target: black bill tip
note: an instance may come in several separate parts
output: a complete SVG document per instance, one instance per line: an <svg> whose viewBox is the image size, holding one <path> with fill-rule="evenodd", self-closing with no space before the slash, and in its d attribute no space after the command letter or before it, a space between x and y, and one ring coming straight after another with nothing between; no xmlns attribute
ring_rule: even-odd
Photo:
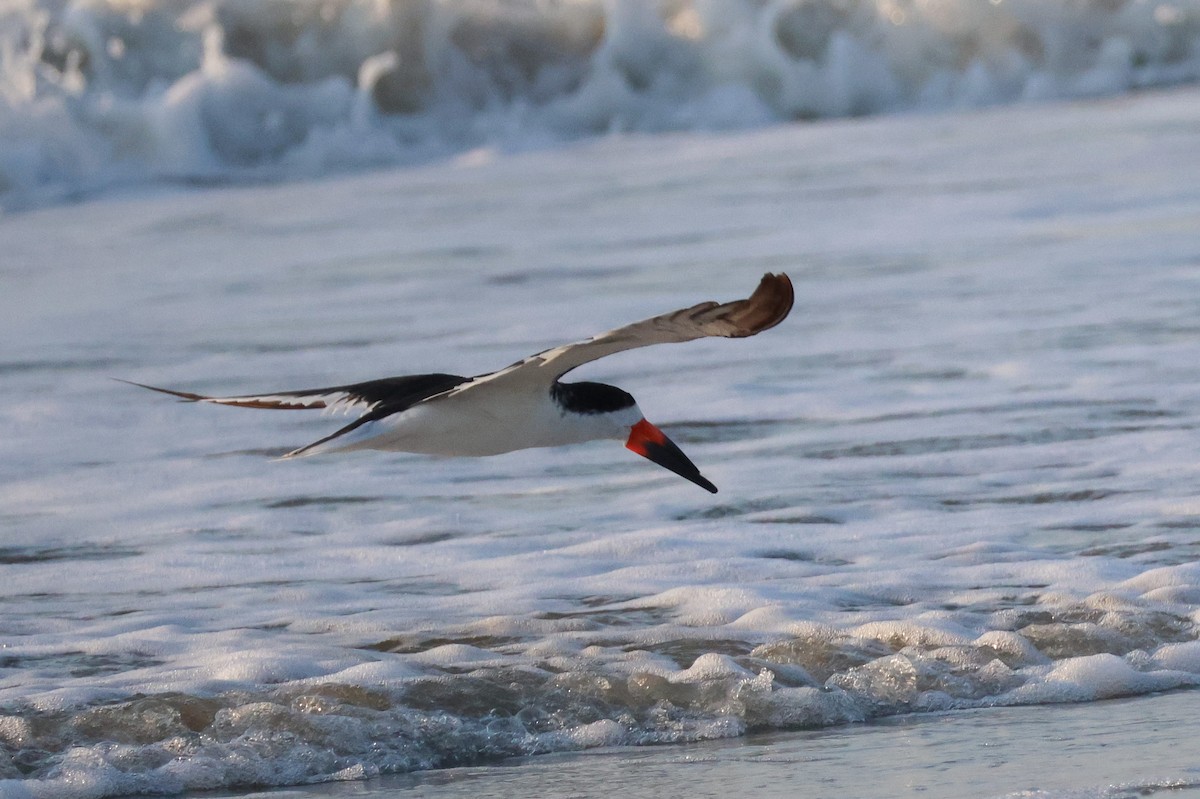
<svg viewBox="0 0 1200 799"><path fill-rule="evenodd" d="M703 476L691 460L659 429L644 419L632 426L630 435L626 443L627 448L714 494L718 492L718 488L713 483Z"/></svg>

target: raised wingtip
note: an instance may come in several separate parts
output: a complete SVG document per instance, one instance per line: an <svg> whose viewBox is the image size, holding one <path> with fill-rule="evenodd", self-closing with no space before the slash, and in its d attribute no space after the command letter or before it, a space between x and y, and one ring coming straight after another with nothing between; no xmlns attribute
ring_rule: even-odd
<svg viewBox="0 0 1200 799"><path fill-rule="evenodd" d="M766 273L751 296L741 304L734 320L740 329L738 335L743 336L752 336L776 326L788 316L794 304L794 290L790 278L784 273Z"/></svg>

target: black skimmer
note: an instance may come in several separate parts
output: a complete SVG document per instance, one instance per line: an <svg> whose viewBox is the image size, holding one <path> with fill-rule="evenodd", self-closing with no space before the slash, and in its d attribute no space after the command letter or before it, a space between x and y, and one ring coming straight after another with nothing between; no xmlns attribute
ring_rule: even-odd
<svg viewBox="0 0 1200 799"><path fill-rule="evenodd" d="M795 297L788 275L767 273L749 298L721 304L706 302L620 327L588 339L546 350L492 373L471 377L437 373L392 377L333 387L226 397L216 397L134 383L141 387L179 397L184 401L266 409L360 410L359 418L328 436L285 454L284 459L326 452L372 449L450 456L486 456L527 448L556 446L600 439L624 440L627 448L715 494L717 489L663 432L645 419L631 394L614 386L592 382L563 383L559 378L581 365L618 352L656 344L684 342L705 337L749 337L777 325L789 314Z"/></svg>

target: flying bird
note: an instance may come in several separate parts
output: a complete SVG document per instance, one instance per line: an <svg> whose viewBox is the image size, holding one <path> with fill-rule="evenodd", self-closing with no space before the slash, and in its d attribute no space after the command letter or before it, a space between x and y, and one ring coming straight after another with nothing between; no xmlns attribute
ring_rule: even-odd
<svg viewBox="0 0 1200 799"><path fill-rule="evenodd" d="M788 316L795 297L788 275L767 273L749 298L725 303L706 302L613 329L593 337L540 352L497 371L472 377L440 373L398 376L333 387L237 396L217 397L123 381L187 401L261 409L359 411L361 415L338 431L282 456L291 458L327 452L371 449L448 456L486 456L528 448L557 446L601 439L625 440L625 447L715 494L718 489L659 428L647 421L631 395L618 387L596 382L561 382L560 378L581 365L622 351L658 344L684 342L706 337L749 337L775 326Z"/></svg>

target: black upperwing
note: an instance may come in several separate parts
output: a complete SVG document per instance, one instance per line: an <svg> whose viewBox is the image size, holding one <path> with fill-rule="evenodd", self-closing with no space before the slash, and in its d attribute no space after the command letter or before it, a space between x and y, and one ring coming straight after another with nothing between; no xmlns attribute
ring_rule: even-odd
<svg viewBox="0 0 1200 799"><path fill-rule="evenodd" d="M169 389L123 380L129 384L178 397L186 402L202 402L248 408L298 410L312 409L359 410L362 414L348 425L321 439L286 454L285 458L301 455L323 443L339 437L369 422L397 413L472 380L468 377L439 373L391 377L339 386L264 394L217 397Z"/></svg>
<svg viewBox="0 0 1200 799"><path fill-rule="evenodd" d="M187 402L201 402L247 408L297 410L322 409L351 411L356 410L376 418L403 410L417 403L467 382L469 378L451 374L433 373L383 378L359 383L329 387L233 396L211 396L148 385L125 380L121 381L150 390L175 396Z"/></svg>

